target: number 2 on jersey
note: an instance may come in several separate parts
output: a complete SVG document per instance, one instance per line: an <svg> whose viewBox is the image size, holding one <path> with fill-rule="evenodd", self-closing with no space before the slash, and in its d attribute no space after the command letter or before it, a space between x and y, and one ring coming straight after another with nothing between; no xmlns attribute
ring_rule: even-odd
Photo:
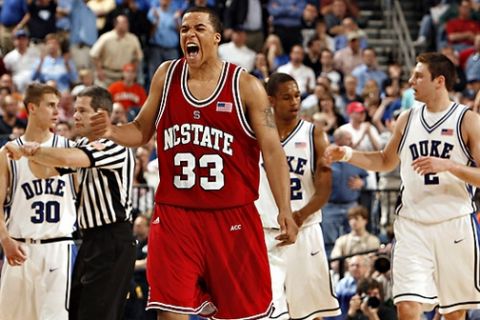
<svg viewBox="0 0 480 320"><path fill-rule="evenodd" d="M223 163L223 159L217 154L205 154L200 157L197 163L195 156L190 153L177 153L174 158L174 165L181 168L181 175L174 175L174 185L179 189L191 189L195 184L199 182L201 188L207 191L212 190L219 190L223 188L224 184ZM198 172L197 174L195 168L201 168L208 169L209 173L207 177L199 176L198 182L197 180Z"/></svg>
<svg viewBox="0 0 480 320"><path fill-rule="evenodd" d="M301 180L298 178L292 178L290 179L291 183L291 187L290 185L291 191L291 200L299 200L303 199L303 195L301 189Z"/></svg>

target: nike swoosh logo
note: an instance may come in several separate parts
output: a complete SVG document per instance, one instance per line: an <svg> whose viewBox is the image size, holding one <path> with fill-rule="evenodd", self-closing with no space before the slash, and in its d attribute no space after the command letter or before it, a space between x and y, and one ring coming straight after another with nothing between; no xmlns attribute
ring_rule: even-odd
<svg viewBox="0 0 480 320"><path fill-rule="evenodd" d="M455 245L456 244L464 240L465 239L461 239L457 240L454 240Z"/></svg>
<svg viewBox="0 0 480 320"><path fill-rule="evenodd" d="M317 252L311 252L310 255L313 256L317 255L320 251L315 251Z"/></svg>
<svg viewBox="0 0 480 320"><path fill-rule="evenodd" d="M60 268L51 268L50 267L49 272L53 272L57 270L58 269Z"/></svg>

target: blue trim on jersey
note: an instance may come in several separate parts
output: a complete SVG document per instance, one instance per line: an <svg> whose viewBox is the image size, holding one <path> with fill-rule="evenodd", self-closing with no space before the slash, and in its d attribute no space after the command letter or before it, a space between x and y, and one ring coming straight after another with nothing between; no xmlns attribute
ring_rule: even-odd
<svg viewBox="0 0 480 320"><path fill-rule="evenodd" d="M199 100L194 97L189 90L187 81L188 79L188 65L184 60L181 76L181 90L185 98L189 103L195 107L200 108L207 106L217 99L221 92L226 82L227 77L230 65L230 63L223 61L221 73L220 78L212 95L203 100Z"/></svg>
<svg viewBox="0 0 480 320"><path fill-rule="evenodd" d="M52 143L52 147L57 147L58 142L59 138L58 140L58 135L54 134L53 136Z"/></svg>
<svg viewBox="0 0 480 320"><path fill-rule="evenodd" d="M311 165L312 179L314 179L315 175L316 166L315 139L315 125L311 124L310 123L309 135L309 139L310 157Z"/></svg>
<svg viewBox="0 0 480 320"><path fill-rule="evenodd" d="M459 105L457 103L453 103L453 104L445 115L435 123L431 126L427 123L424 116L424 112L427 110L426 105L423 105L423 106L420 112L420 120L423 126L429 134L430 133L431 133L436 129L443 123L452 115Z"/></svg>
<svg viewBox="0 0 480 320"><path fill-rule="evenodd" d="M17 166L15 161L10 159L7 160L7 161L10 168L10 172L9 176L10 180L9 183L10 189L7 194L3 206L7 207L11 206L15 192L17 184Z"/></svg>
<svg viewBox="0 0 480 320"><path fill-rule="evenodd" d="M458 139L460 145L463 151L469 160L474 161L474 159L464 141L461 129L461 125L464 117L466 113L469 109L465 107L464 106L464 110L462 110L457 122L456 127L456 135Z"/></svg>
<svg viewBox="0 0 480 320"><path fill-rule="evenodd" d="M475 288L480 292L480 273L479 266L480 268L479 257L480 244L479 241L480 227L479 223L477 219L476 212L471 213L471 222L474 239L474 268L475 272L474 277Z"/></svg>
<svg viewBox="0 0 480 320"><path fill-rule="evenodd" d="M300 119L297 124L294 128L281 143L282 147L284 147L293 137L300 129L303 125L305 121Z"/></svg>
<svg viewBox="0 0 480 320"><path fill-rule="evenodd" d="M242 68L237 66L234 72L232 83L232 87L234 102L238 118L241 125L246 134L252 138L256 139L255 133L249 124L244 111L242 102L240 94L240 77L243 70Z"/></svg>
<svg viewBox="0 0 480 320"><path fill-rule="evenodd" d="M178 59L172 62L169 66L167 70L167 72L164 84L162 90L162 97L160 103L159 108L155 122L155 127L157 128L164 111L166 102L168 97L168 92L167 87L169 89L172 78L173 71L178 63L182 60Z"/></svg>
<svg viewBox="0 0 480 320"><path fill-rule="evenodd" d="M399 213L403 206L402 197L403 192L405 188L403 184L402 184L400 188L400 189L397 200L397 205L395 209L395 213L396 215L400 215Z"/></svg>
<svg viewBox="0 0 480 320"><path fill-rule="evenodd" d="M65 296L65 308L68 313L69 309L70 299L71 283L73 271L73 267L76 259L77 253L77 248L75 244L70 244L68 245L67 264L67 280Z"/></svg>
<svg viewBox="0 0 480 320"><path fill-rule="evenodd" d="M406 140L407 135L412 119L412 114L413 112L411 108L408 115L408 116L406 125L403 133L399 144L397 148L397 153L398 155L401 151Z"/></svg>
<svg viewBox="0 0 480 320"><path fill-rule="evenodd" d="M406 296L412 296L419 297L424 299L431 300L438 299L438 296L428 297L419 294L413 293L402 293L404 294L399 294L393 297L393 299L395 299L399 297Z"/></svg>

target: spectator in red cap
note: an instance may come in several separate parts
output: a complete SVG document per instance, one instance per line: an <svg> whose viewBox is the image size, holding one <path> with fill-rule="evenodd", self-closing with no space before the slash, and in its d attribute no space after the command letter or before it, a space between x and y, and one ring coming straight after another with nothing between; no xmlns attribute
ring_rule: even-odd
<svg viewBox="0 0 480 320"><path fill-rule="evenodd" d="M133 112L142 106L146 99L147 95L145 89L141 85L136 82L136 67L133 63L128 63L123 66L122 71L122 80L117 81L112 83L108 88L108 90L111 94L113 98L114 102L120 102L127 112Z"/></svg>
<svg viewBox="0 0 480 320"><path fill-rule="evenodd" d="M366 109L363 105L362 103L355 101L350 103L347 106L347 111L348 115L355 112L356 113L360 113L366 111Z"/></svg>

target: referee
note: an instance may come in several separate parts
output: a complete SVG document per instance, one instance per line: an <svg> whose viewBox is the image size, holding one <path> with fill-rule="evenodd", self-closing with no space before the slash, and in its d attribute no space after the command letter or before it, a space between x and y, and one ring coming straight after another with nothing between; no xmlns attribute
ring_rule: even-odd
<svg viewBox="0 0 480 320"><path fill-rule="evenodd" d="M121 319L134 268L136 251L131 222L131 193L134 170L134 158L131 149L118 145L111 140L103 139L92 141L89 137L91 133L88 119L100 108L112 113L112 98L108 91L98 86L92 86L86 88L76 96L74 120L77 133L82 136L75 148L46 148L35 145L23 145L18 150L21 155L29 157L32 170L38 177L45 178L49 176L74 172L78 172L79 188L77 199L78 224L83 235L83 242L78 253L74 268L70 297L69 320L90 320L94 319L111 320Z"/></svg>

